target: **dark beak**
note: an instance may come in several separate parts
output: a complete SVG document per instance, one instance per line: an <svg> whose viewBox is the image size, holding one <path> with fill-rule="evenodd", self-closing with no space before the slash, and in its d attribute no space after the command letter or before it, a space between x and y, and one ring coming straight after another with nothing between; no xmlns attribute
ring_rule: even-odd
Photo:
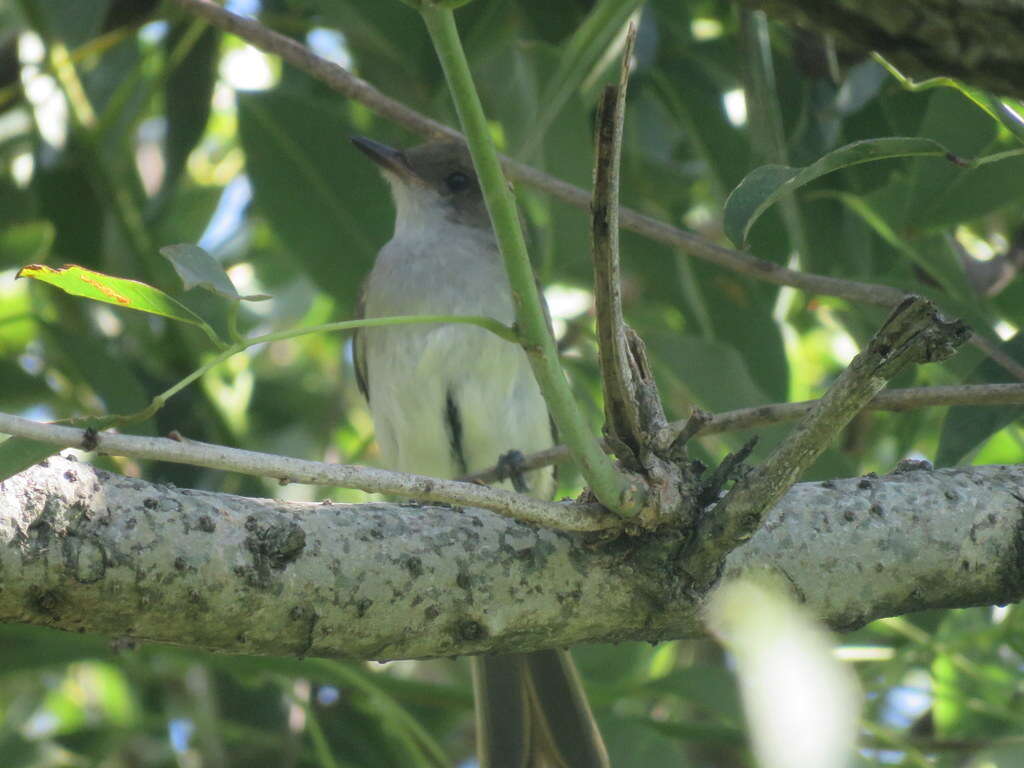
<svg viewBox="0 0 1024 768"><path fill-rule="evenodd" d="M410 179L415 176L403 152L392 147L365 137L354 136L349 138L355 146L368 156L383 169L389 171L406 180Z"/></svg>

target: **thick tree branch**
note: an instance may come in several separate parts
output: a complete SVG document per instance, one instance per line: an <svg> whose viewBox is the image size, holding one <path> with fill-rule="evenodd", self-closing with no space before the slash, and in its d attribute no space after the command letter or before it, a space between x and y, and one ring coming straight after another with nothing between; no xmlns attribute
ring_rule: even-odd
<svg viewBox="0 0 1024 768"><path fill-rule="evenodd" d="M526 523L564 530L598 530L619 526L620 521L597 504L547 502L524 495L472 483L447 480L355 465L330 464L226 447L180 438L155 438L94 431L59 425L42 423L0 413L0 432L63 447L78 447L111 455L182 463L307 484L355 488L369 492L391 494L420 500L472 506L495 510Z"/></svg>
<svg viewBox="0 0 1024 768"><path fill-rule="evenodd" d="M670 541L652 536L596 544L584 537L529 527L486 511L381 504L361 505L298 504L175 488L107 473L83 464L56 457L0 484L0 621L27 623L238 653L387 659L528 650L594 641L661 640L701 633L699 615ZM1024 467L992 466L798 484L785 495L750 541L727 558L726 576L764 567L782 573L809 609L836 629L853 629L873 619L929 608L1014 602L1024 594Z"/></svg>
<svg viewBox="0 0 1024 768"><path fill-rule="evenodd" d="M864 410L881 411L903 411L926 407L970 405L1024 405L1024 384L1002 383L977 385L956 385L893 389L880 392L866 405ZM773 425L801 418L817 404L818 400L771 404L728 411L710 415L709 419L700 424L695 433L697 437ZM568 453L564 446L555 447L525 456L522 466L525 471L568 461ZM491 483L500 480L495 467L462 479L471 482ZM665 440L670 443L690 424L690 418L670 423Z"/></svg>
<svg viewBox="0 0 1024 768"><path fill-rule="evenodd" d="M962 2L958 0L903 0L899 2L821 2L817 0L742 0L746 5L762 9L775 19L793 22L833 35L846 44L862 51L878 51L907 74L919 79L943 75L962 79L977 87L1024 99L1024 82L1019 75L1024 69L1024 6L1017 0L986 0L982 2Z"/></svg>

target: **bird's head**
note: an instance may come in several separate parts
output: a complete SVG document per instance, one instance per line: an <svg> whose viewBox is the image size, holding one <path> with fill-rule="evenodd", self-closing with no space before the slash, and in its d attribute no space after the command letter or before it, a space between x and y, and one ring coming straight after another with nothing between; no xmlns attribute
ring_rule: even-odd
<svg viewBox="0 0 1024 768"><path fill-rule="evenodd" d="M364 137L353 137L352 142L378 165L391 187L395 203L399 226L428 221L435 216L466 226L487 229L491 227L480 187L467 149L462 143L449 140L431 141L406 150L400 150Z"/></svg>

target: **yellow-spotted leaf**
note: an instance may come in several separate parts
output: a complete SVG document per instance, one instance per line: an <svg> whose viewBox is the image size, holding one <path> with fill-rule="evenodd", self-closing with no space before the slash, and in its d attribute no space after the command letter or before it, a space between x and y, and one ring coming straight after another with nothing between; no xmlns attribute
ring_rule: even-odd
<svg viewBox="0 0 1024 768"><path fill-rule="evenodd" d="M137 281L108 275L71 264L58 268L37 264L24 266L17 274L18 278L30 278L53 285L69 294L165 317L203 327L206 325L200 317L170 296L153 286Z"/></svg>

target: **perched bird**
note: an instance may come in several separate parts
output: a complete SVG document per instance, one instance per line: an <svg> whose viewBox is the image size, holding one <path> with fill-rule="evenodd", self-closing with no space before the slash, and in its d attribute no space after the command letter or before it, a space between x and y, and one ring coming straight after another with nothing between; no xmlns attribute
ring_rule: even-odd
<svg viewBox="0 0 1024 768"><path fill-rule="evenodd" d="M358 385L368 401L383 461L392 469L450 479L486 469L511 452L534 452L554 445L553 430L545 403L523 349L478 327L459 324L413 324L358 330L354 345ZM395 235L381 250L361 293L361 313L367 317L403 315L487 315L511 326L515 319L511 290L469 153L460 142L434 141L403 151L358 136L352 142L378 165L390 185L396 208ZM479 757L483 768L591 768L608 765L606 753L568 651L554 650L518 655L473 657ZM548 467L519 475L517 489L550 499L555 489L554 468Z"/></svg>

